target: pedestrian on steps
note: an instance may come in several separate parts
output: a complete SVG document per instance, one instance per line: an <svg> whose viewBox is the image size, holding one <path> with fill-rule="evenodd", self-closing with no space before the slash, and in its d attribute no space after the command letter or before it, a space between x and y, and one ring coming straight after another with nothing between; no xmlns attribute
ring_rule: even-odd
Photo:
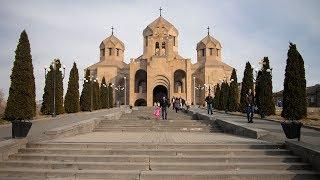
<svg viewBox="0 0 320 180"><path fill-rule="evenodd" d="M154 113L153 113L157 121L158 120L160 119L161 111L160 103L158 102L154 104L156 105L155 106Z"/></svg>
<svg viewBox="0 0 320 180"><path fill-rule="evenodd" d="M167 120L167 108L169 107L169 103L165 96L164 96L160 102L161 111L162 117L163 120Z"/></svg>
<svg viewBox="0 0 320 180"><path fill-rule="evenodd" d="M251 89L249 89L247 94L246 95L246 111L247 115L248 123L253 123L254 107L254 96Z"/></svg>
<svg viewBox="0 0 320 180"><path fill-rule="evenodd" d="M207 113L212 115L213 113L213 104L214 102L212 97L210 93L209 93L207 97L205 99L207 106Z"/></svg>

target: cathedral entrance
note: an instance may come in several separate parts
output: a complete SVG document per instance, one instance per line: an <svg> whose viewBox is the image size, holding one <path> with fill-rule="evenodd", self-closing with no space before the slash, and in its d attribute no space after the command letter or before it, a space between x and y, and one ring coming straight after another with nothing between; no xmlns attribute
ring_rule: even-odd
<svg viewBox="0 0 320 180"><path fill-rule="evenodd" d="M168 98L168 91L166 87L162 85L157 85L153 90L153 103L156 102L160 102L160 100L164 97Z"/></svg>

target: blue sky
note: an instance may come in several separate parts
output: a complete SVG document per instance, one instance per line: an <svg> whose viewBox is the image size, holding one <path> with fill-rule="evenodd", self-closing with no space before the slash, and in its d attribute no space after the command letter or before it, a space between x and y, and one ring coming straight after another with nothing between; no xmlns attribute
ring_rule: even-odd
<svg viewBox="0 0 320 180"><path fill-rule="evenodd" d="M1 0L0 5L0 89L3 89L6 96L10 85L10 76L14 58L14 54L21 31L26 28L30 42L36 81L37 99L42 99L44 83L44 66L48 65L53 58L60 58L63 64L67 65L67 73L64 82L66 91L67 86L68 74L72 66L73 60L77 62L81 78L83 77L83 69L88 66L98 61L99 52L98 48L101 41L111 34L111 26L115 26L115 35L124 42L126 47L125 56L126 61L139 56L142 52L142 31L150 23L159 16L159 7L163 7L163 17L172 23L179 31L179 51L182 56L196 62L196 45L206 34L206 27L210 26L212 35L221 42L223 61L237 69L238 79L242 79L245 62L250 61L253 66L258 66L258 61L265 56L269 57L273 72L273 90L277 91L283 89L283 81L289 40L296 44L305 61L307 85L313 85L320 82L320 63L319 59L320 45L320 1L314 0L271 0L265 1L259 0L191 1L80 1L57 0L53 1L18 1Z"/></svg>

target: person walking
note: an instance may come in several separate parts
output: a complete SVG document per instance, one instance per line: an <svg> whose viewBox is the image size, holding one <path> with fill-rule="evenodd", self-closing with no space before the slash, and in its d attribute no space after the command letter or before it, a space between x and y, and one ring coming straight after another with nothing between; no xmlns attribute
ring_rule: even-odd
<svg viewBox="0 0 320 180"><path fill-rule="evenodd" d="M174 103L174 107L176 112L177 113L180 107L180 102L179 98L176 98Z"/></svg>
<svg viewBox="0 0 320 180"><path fill-rule="evenodd" d="M247 115L248 123L253 123L254 107L254 96L251 89L249 89L248 92L248 94L246 94L246 107L247 107L246 111Z"/></svg>
<svg viewBox="0 0 320 180"><path fill-rule="evenodd" d="M210 93L209 93L207 97L206 96L205 101L207 104L207 113L212 115L213 113L213 102L214 104L213 98Z"/></svg>
<svg viewBox="0 0 320 180"><path fill-rule="evenodd" d="M161 114L161 110L160 103L155 103L155 106L154 113L153 113L157 121L158 119L159 121Z"/></svg>
<svg viewBox="0 0 320 180"><path fill-rule="evenodd" d="M176 99L173 95L173 99L172 97L171 102L173 106L172 105L172 109L173 111L175 107L174 104Z"/></svg>
<svg viewBox="0 0 320 180"><path fill-rule="evenodd" d="M167 97L163 97L163 98L160 103L161 109L162 118L163 120L167 120L167 108L169 107L169 103L167 99L165 98Z"/></svg>

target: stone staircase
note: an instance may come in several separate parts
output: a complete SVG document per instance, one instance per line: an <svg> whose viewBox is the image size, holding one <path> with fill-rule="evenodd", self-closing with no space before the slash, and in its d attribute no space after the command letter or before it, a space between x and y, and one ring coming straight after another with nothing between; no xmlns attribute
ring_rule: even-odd
<svg viewBox="0 0 320 180"><path fill-rule="evenodd" d="M314 171L309 164L301 162L300 158L293 155L281 145L266 142L249 140L245 141L234 140L233 142L181 143L175 142L171 143L159 142L115 142L62 142L52 141L29 143L25 149L20 149L19 153L11 155L9 160L0 162L0 179L12 180L39 179L130 179L143 180L153 179L157 180L178 179L184 180L207 179L304 179L319 179L319 172ZM167 121L154 120L147 108L139 111L134 111L130 114L123 115L120 120L103 120L95 130L100 133L104 131L125 131L140 132L144 134L148 134L147 130L162 133L169 131L171 135L175 130L179 136L184 133L207 134L211 129L183 114L170 114L172 118ZM202 128L201 131L193 131L192 128ZM181 129L186 127L190 130L186 132Z"/></svg>

